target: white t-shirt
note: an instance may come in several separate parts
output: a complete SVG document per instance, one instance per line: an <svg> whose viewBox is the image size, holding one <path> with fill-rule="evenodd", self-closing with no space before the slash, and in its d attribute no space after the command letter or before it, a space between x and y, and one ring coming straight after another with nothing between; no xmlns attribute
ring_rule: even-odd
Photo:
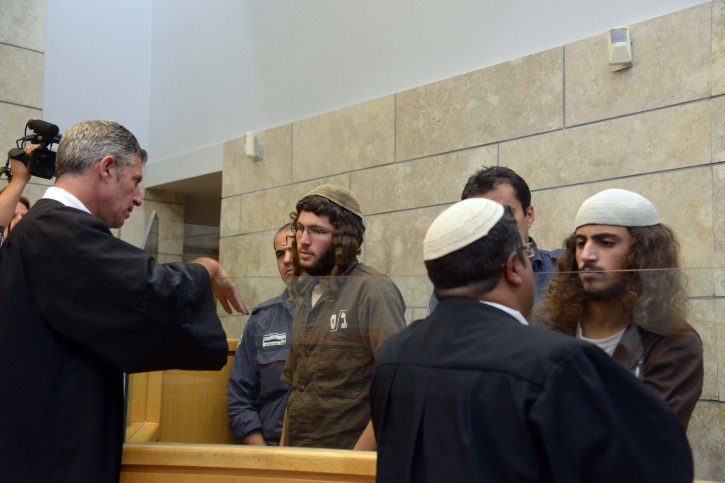
<svg viewBox="0 0 725 483"><path fill-rule="evenodd" d="M576 338L592 343L598 346L607 353L612 356L626 329L626 328L611 336L607 338L601 339L590 339L583 336L582 333L581 325L577 324L576 334Z"/></svg>

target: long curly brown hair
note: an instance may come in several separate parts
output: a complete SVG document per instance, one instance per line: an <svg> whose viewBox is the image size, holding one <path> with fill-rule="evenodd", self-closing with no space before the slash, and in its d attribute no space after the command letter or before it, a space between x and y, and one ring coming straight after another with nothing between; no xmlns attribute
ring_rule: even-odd
<svg viewBox="0 0 725 483"><path fill-rule="evenodd" d="M623 264L622 270L626 285L626 292L623 298L624 307L632 322L646 330L660 334L670 334L687 326L687 306L686 279L679 269L679 244L672 230L664 224L627 228L632 238L632 244ZM547 297L541 302L548 318L557 325L570 330L579 322L586 300L586 294L579 279L576 259L575 234L571 234L564 243L564 252L558 260L558 271L549 284Z"/></svg>
<svg viewBox="0 0 725 483"><path fill-rule="evenodd" d="M294 227L297 223L299 218L299 214L303 211L311 212L318 216L327 216L330 222L335 228L332 238L332 245L334 252L334 263L328 277L321 279L320 284L325 288L325 299L334 299L338 287L335 278L344 273L357 261L357 257L361 252L365 228L360 217L321 196L312 195L303 197L296 205L296 212L289 213ZM298 276L302 274L298 252L296 237L292 243L292 254L294 275ZM292 295L297 295L294 290Z"/></svg>

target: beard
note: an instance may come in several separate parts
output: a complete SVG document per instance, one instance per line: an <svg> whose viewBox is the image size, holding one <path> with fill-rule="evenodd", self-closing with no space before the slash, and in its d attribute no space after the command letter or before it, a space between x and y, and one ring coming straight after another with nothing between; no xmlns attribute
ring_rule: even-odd
<svg viewBox="0 0 725 483"><path fill-rule="evenodd" d="M300 269L309 275L318 277L330 275L335 265L335 252L334 247L330 247L327 251L323 253L317 261L308 266L303 266L297 253L295 253L295 260Z"/></svg>
<svg viewBox="0 0 725 483"><path fill-rule="evenodd" d="M623 296L627 294L629 285L628 281L622 278L611 283L610 285L594 290L583 289L583 299L586 301L605 301L622 298Z"/></svg>

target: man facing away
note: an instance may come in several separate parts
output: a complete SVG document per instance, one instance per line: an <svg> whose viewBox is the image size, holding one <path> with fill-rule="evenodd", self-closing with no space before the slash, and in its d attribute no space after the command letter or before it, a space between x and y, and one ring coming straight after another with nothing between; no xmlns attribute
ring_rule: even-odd
<svg viewBox="0 0 725 483"><path fill-rule="evenodd" d="M681 482L693 480L693 463L684 431L668 407L595 346L557 334L528 327L525 317L533 305L535 288L530 260L534 251L524 246L511 209L487 199L468 199L451 206L430 225L423 243L425 265L440 303L429 317L411 323L404 331L391 337L380 349L371 390L371 412L378 445L377 482L607 482L620 481Z"/></svg>
<svg viewBox="0 0 725 483"><path fill-rule="evenodd" d="M293 291L298 300L293 325L292 347L281 379L293 387L288 402L285 425L286 436L285 445L364 450L375 450L375 442L371 424L368 397L371 377L378 349L384 340L405 327L404 315L405 303L399 290L391 280L356 259L363 241L364 227L359 203L352 193L338 186L322 185L312 190L297 203L296 212L291 214L295 236L293 247L294 273L302 275Z"/></svg>
<svg viewBox="0 0 725 483"><path fill-rule="evenodd" d="M288 385L279 380L287 358L292 338L292 325L294 310L290 302L287 287L281 294L260 304L252 309L252 314L245 326L230 372L228 387L228 410L230 427L233 433L243 444L256 445L279 445L285 408L290 390ZM286 284L290 283L293 272L291 249L294 234L289 223L277 231L273 243L279 273Z"/></svg>
<svg viewBox="0 0 725 483"><path fill-rule="evenodd" d="M536 294L537 302L545 292L546 286L556 268L556 261L562 250L547 251L539 248L529 234L535 220L535 210L531 203L531 193L528 185L524 179L510 168L502 166L493 166L480 169L469 177L461 195L462 200L472 198L483 198L490 199L511 208L523 240L532 245L534 250L534 255L531 260L537 289ZM429 304L429 313L433 311L437 303L437 299L432 295Z"/></svg>
<svg viewBox="0 0 725 483"><path fill-rule="evenodd" d="M225 365L228 345L215 308L214 294L227 311L248 312L224 269L215 260L202 258L188 264L160 264L143 251L113 236L109 228L119 228L142 201L139 185L146 154L133 135L121 125L106 121L88 121L70 127L61 140L57 154L55 183L11 232L0 254L0 384L5 395L0 399L0 470L5 481L109 482L119 480L124 429L123 373L173 369L217 370Z"/></svg>
<svg viewBox="0 0 725 483"><path fill-rule="evenodd" d="M559 272L551 282L548 295L533 320L534 324L594 343L622 364L674 410L685 429L702 390L703 380L703 348L698 334L687 322L687 297L678 259L679 245L672 230L661 223L655 207L645 198L634 192L618 189L608 189L589 198L580 207L575 220L575 232L565 240L565 253L559 260Z"/></svg>

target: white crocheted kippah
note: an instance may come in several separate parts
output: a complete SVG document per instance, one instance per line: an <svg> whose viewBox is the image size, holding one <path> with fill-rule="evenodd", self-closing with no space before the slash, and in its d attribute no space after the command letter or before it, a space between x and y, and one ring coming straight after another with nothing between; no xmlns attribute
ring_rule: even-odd
<svg viewBox="0 0 725 483"><path fill-rule="evenodd" d="M596 194L586 200L581 206L575 218L575 229L581 226L594 224L599 225L609 225L631 227L651 226L661 223L655 208L650 201L638 194L630 191L619 189L607 189Z"/></svg>
<svg viewBox="0 0 725 483"><path fill-rule="evenodd" d="M502 205L491 200L483 198L469 198L453 205L441 213L432 223L426 233L423 243L423 255L425 261L433 260L454 252L487 235L491 228L503 217L504 209Z"/></svg>

